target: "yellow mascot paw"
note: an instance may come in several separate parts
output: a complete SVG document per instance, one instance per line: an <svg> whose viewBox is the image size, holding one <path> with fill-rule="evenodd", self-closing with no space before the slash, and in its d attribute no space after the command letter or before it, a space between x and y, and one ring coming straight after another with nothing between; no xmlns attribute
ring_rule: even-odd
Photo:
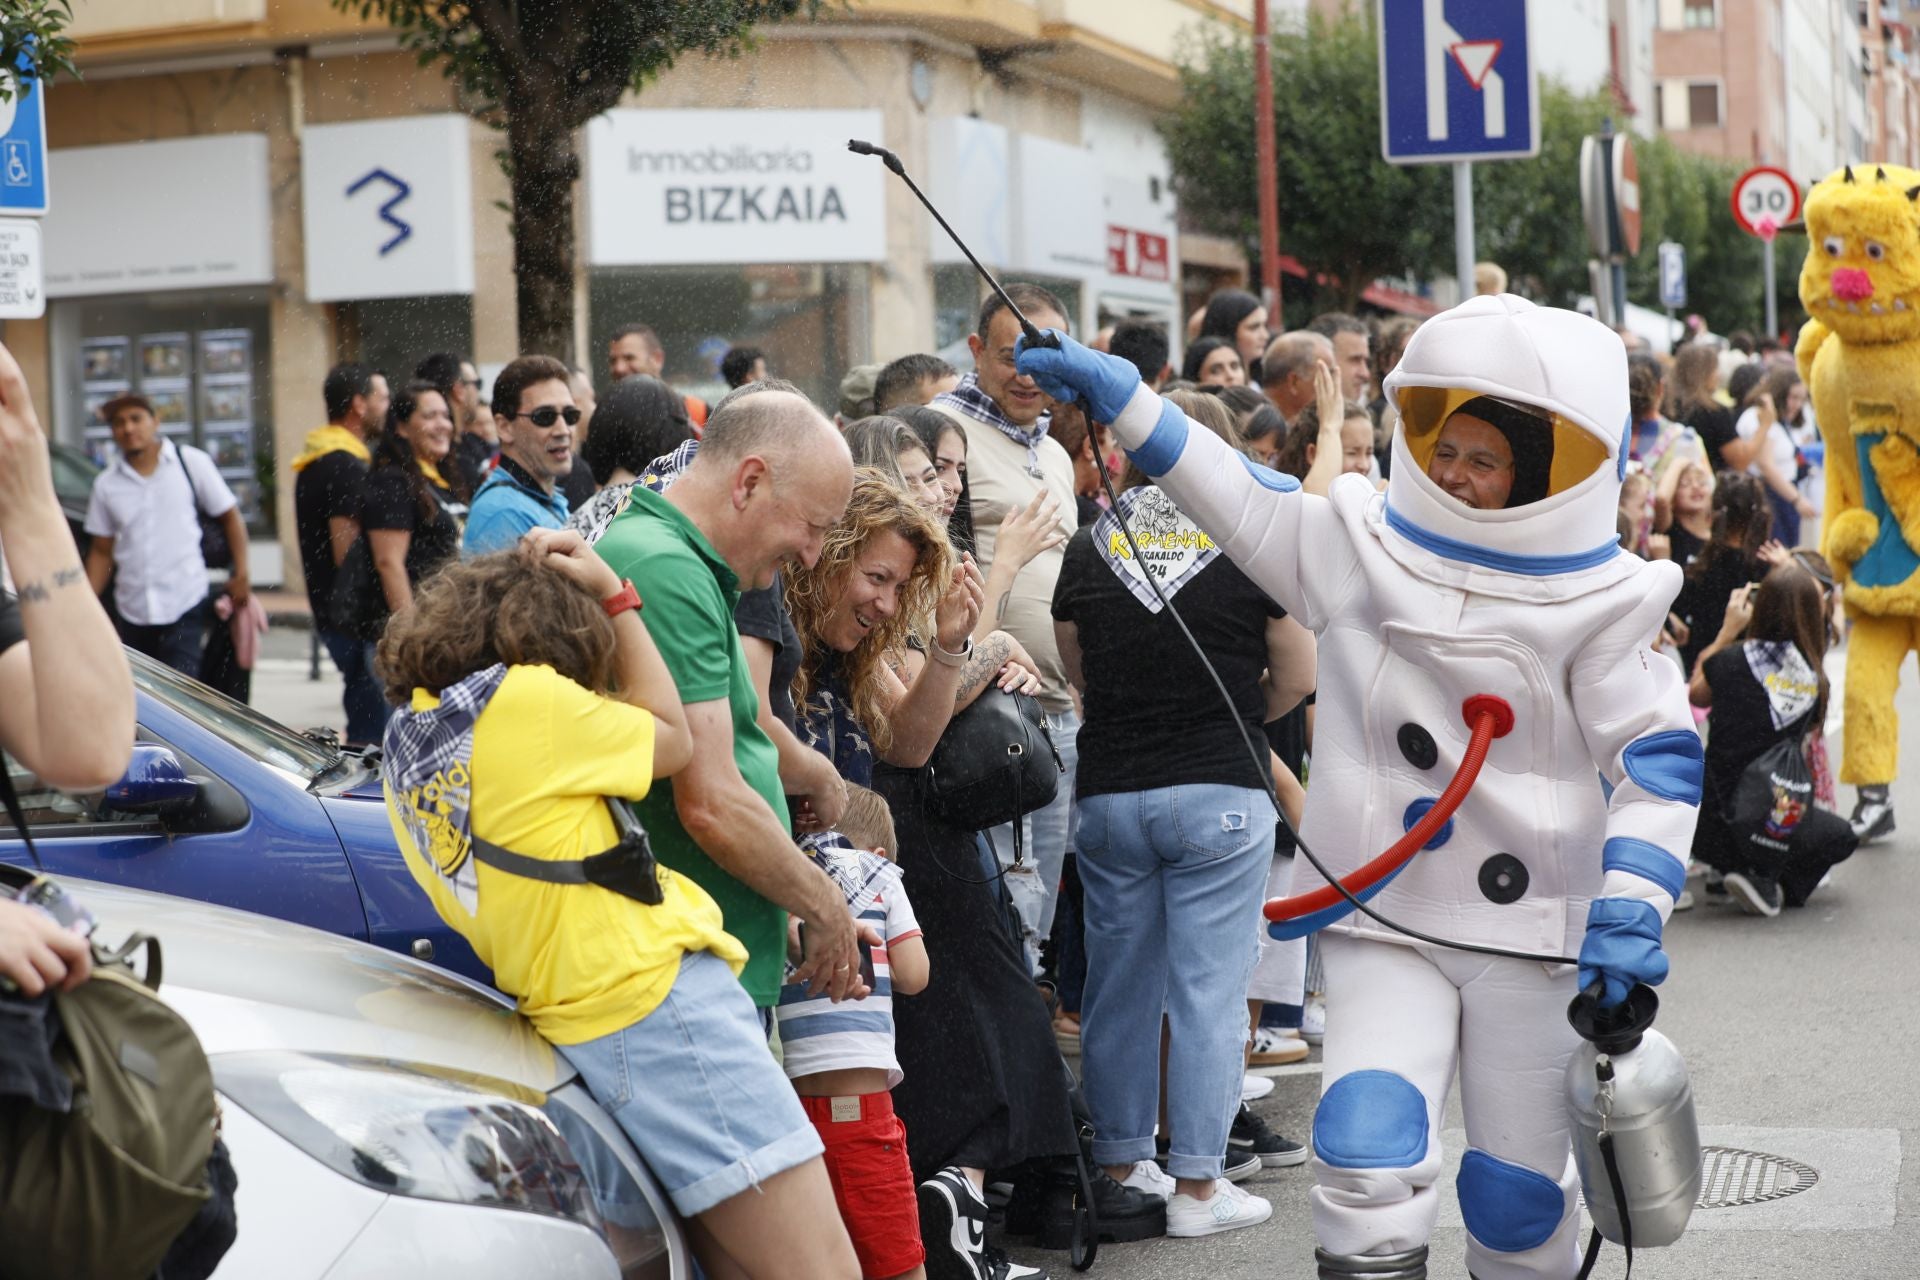
<svg viewBox="0 0 1920 1280"><path fill-rule="evenodd" d="M1833 520L1826 534L1826 557L1837 566L1849 567L1863 555L1879 536L1879 521L1872 513L1863 509L1854 509L1842 513Z"/></svg>

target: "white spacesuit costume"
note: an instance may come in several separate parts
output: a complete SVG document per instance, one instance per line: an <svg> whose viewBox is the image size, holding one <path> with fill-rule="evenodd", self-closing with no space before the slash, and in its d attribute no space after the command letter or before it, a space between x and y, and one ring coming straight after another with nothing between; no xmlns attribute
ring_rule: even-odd
<svg viewBox="0 0 1920 1280"><path fill-rule="evenodd" d="M1580 958L1579 983L1605 982L1605 1004L1666 975L1659 931L1682 887L1703 762L1678 668L1651 648L1682 579L1678 565L1644 562L1617 549L1616 512L1629 420L1625 354L1616 336L1589 318L1503 296L1475 298L1416 331L1386 389L1400 411L1389 490L1382 496L1361 476L1341 476L1325 500L1299 492L1296 481L1253 465L1138 383L1130 367L1073 344L1023 351L1018 364L1054 396L1087 399L1095 419L1109 420L1132 457L1267 593L1321 637L1314 767L1302 837L1335 875L1355 870L1406 832L1432 805L1459 764L1469 736L1463 702L1490 693L1512 708L1514 729L1493 742L1483 772L1454 817L1368 904L1390 918L1443 939ZM1577 987L1574 968L1435 948L1385 929L1341 904L1321 913L1328 1016L1323 1095L1315 1116L1313 1209L1322 1277L1421 1278L1437 1206L1444 1099L1459 1067L1468 1143L1457 1185L1477 1280L1565 1279L1577 1273L1577 1193L1562 1076L1576 1039L1564 1016ZM1552 460L1532 459L1544 497L1521 506L1478 511L1451 497L1426 474L1444 421L1464 403L1481 396L1537 411L1543 441L1551 415ZM1322 882L1297 859L1295 893Z"/></svg>

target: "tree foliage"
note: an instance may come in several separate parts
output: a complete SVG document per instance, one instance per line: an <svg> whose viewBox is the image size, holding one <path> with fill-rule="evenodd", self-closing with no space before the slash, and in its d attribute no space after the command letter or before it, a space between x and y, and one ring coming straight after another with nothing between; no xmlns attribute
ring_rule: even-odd
<svg viewBox="0 0 1920 1280"><path fill-rule="evenodd" d="M63 34L72 21L71 0L5 0L0 5L0 68L14 69L15 75L0 75L0 102L10 101L16 91L30 93L35 83L63 75L77 78L78 73L72 61L74 42Z"/></svg>
<svg viewBox="0 0 1920 1280"><path fill-rule="evenodd" d="M1359 292L1379 275L1424 278L1452 271L1452 196L1448 165L1388 165L1379 153L1378 39L1372 14L1349 13L1336 21L1313 17L1303 33L1274 36L1272 50L1282 251L1337 282L1313 301L1351 308ZM1580 95L1550 81L1542 87L1542 148L1534 159L1480 163L1474 169L1476 256L1501 263L1515 290L1544 303L1568 305L1591 288L1579 180L1580 142L1620 108L1606 93ZM1641 305L1659 307L1657 245L1671 239L1687 248L1690 311L1701 312L1716 329L1759 328L1763 316L1761 246L1734 223L1728 198L1739 168L1727 161L1686 152L1664 137L1636 137L1643 213L1642 251L1628 264L1628 297ZM1181 56L1182 106L1163 124L1184 209L1198 227L1241 241L1257 258L1258 226L1251 45L1243 38L1215 32L1195 38ZM1783 327L1788 327L1802 245L1784 238L1778 246Z"/></svg>
<svg viewBox="0 0 1920 1280"><path fill-rule="evenodd" d="M580 175L575 131L668 68L684 53L733 57L746 47L755 25L813 11L820 0L331 0L337 9L391 25L422 67L437 66L458 85L468 111L507 134L503 162L511 183L520 351L571 356L573 343L573 185Z"/></svg>
<svg viewBox="0 0 1920 1280"><path fill-rule="evenodd" d="M1315 302L1351 310L1360 291L1382 274L1430 274L1451 246L1451 179L1443 166L1389 166L1380 155L1377 49L1370 24L1356 17L1330 22L1313 13L1304 32L1274 35L1271 41L1282 252L1332 279ZM1215 30L1194 37L1181 56L1182 107L1163 124L1178 192L1189 215L1207 230L1239 240L1257 255L1258 233L1252 48L1247 40Z"/></svg>

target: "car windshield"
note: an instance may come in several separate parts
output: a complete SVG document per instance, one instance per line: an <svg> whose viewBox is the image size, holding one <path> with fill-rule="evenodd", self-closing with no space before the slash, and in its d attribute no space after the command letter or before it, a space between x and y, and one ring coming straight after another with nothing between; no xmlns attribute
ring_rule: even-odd
<svg viewBox="0 0 1920 1280"><path fill-rule="evenodd" d="M309 781L335 764L340 755L336 749L300 736L245 705L140 654L127 651L136 686L255 759Z"/></svg>

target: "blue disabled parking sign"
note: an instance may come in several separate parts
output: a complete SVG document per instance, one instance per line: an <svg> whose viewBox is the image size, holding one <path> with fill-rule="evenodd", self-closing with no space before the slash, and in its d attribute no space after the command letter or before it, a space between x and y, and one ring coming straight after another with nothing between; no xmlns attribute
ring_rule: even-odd
<svg viewBox="0 0 1920 1280"><path fill-rule="evenodd" d="M1380 45L1383 156L1390 162L1402 164L1522 158L1536 155L1541 147L1538 79L1529 48L1528 0L1381 0Z"/></svg>
<svg viewBox="0 0 1920 1280"><path fill-rule="evenodd" d="M45 103L47 90L41 81L26 87L14 76L7 77L11 94L0 106L0 216L43 216L48 210L48 192Z"/></svg>

